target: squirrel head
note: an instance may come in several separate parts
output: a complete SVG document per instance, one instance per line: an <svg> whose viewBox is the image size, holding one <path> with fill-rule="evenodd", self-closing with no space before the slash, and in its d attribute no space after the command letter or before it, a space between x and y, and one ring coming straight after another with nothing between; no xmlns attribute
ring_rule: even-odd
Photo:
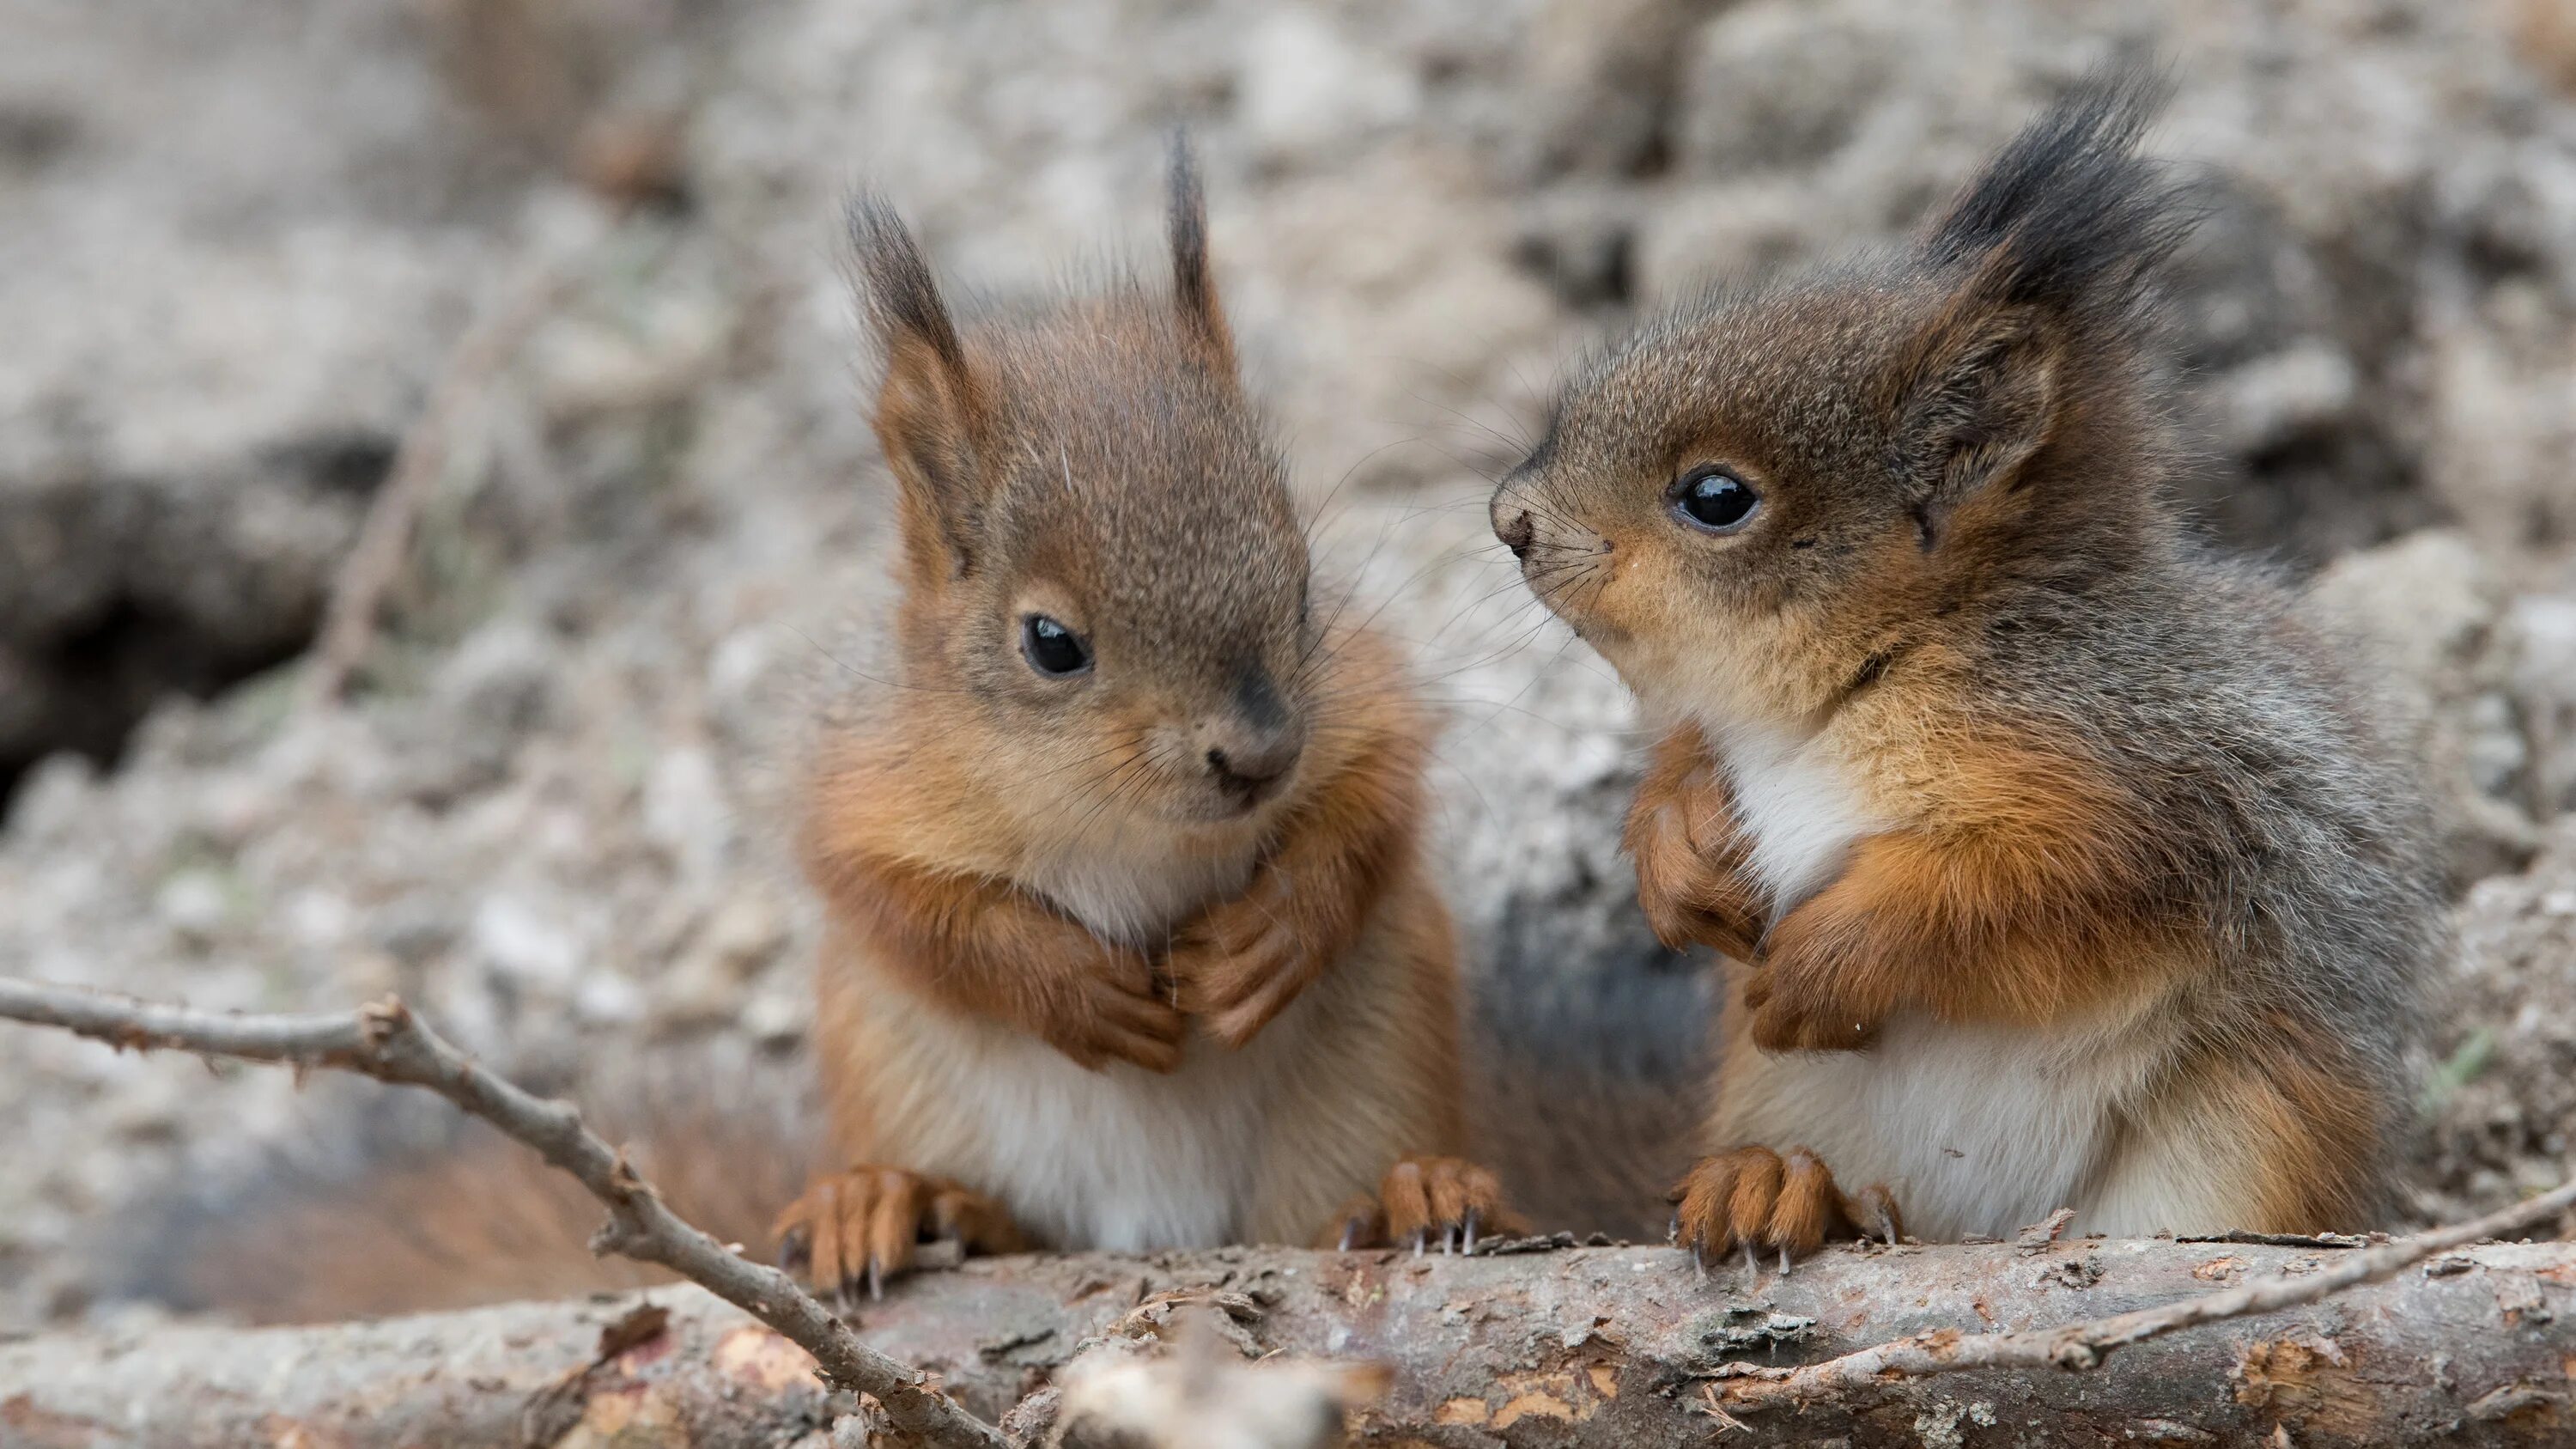
<svg viewBox="0 0 2576 1449"><path fill-rule="evenodd" d="M2154 71L2122 68L2092 77L2007 144L1925 234L1899 254L1837 264L1753 290L1720 291L1644 326L1565 388L1542 442L1494 494L1491 521L1537 596L1607 657L1647 702L1703 716L1792 728L1820 717L1901 654L1976 616L1979 603L2023 585L2062 591L2174 545L2163 484L2176 462L2147 360L2159 271L2192 225L2163 169L2135 149L2166 88Z"/></svg>
<svg viewBox="0 0 2576 1449"><path fill-rule="evenodd" d="M1307 738L1313 644L1306 540L1291 503L1284 464L1243 392L1210 268L1202 199L1186 147L1174 146L1168 224L1174 283L1170 296L1125 282L1105 295L958 326L905 226L881 201L863 196L850 209L855 264L866 311L885 352L873 423L896 483L905 579L897 641L907 694L1015 809L1072 822L1146 821L1225 828L1252 820L1290 784Z"/></svg>

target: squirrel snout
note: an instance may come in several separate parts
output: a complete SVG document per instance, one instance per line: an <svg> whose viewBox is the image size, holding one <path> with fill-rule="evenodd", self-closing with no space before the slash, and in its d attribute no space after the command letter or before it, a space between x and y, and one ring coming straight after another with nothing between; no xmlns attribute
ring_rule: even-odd
<svg viewBox="0 0 2576 1449"><path fill-rule="evenodd" d="M1215 781L1230 793L1240 797L1248 805L1262 798L1295 767L1303 744L1294 732L1279 729L1207 746L1203 757Z"/></svg>
<svg viewBox="0 0 2576 1449"><path fill-rule="evenodd" d="M1535 540L1535 524L1530 513L1498 495L1492 513L1493 528L1497 537L1511 552L1516 559L1525 559Z"/></svg>

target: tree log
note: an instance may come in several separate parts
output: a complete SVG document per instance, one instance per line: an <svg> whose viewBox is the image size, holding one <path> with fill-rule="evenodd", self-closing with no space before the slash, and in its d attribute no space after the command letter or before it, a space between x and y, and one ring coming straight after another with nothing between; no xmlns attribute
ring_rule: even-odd
<svg viewBox="0 0 2576 1449"><path fill-rule="evenodd" d="M2363 1445L2564 1443L2576 1436L2576 1243L2500 1244L2455 1250L2387 1280L2269 1315L2204 1325L2128 1346L2093 1369L1991 1369L1845 1383L1798 1402L1760 1394L1747 1370L1815 1362L1912 1334L2045 1328L2191 1298L2265 1273L2321 1271L2354 1249L2246 1243L2077 1240L1996 1245L1834 1249L1748 1291L1740 1270L1698 1277L1683 1254L1664 1248L1572 1248L1459 1257L1253 1249L1135 1258L1101 1255L988 1259L910 1277L860 1313L862 1337L893 1359L927 1368L971 1410L991 1421L1154 1295L1223 1288L1259 1306L1244 1326L1261 1350L1390 1364L1393 1388L1356 1422L1363 1443L1452 1446L1845 1443L1855 1446L2105 1443ZM171 1324L108 1334L53 1334L0 1346L0 1444L15 1449L148 1445L377 1446L682 1445L711 1449L825 1442L826 1396L803 1351L697 1288L677 1287L581 1303L525 1305L380 1323L252 1331Z"/></svg>

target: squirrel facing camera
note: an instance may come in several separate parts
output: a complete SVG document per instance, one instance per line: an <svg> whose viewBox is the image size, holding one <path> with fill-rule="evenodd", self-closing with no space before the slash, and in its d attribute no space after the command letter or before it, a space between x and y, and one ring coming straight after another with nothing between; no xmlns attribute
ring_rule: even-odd
<svg viewBox="0 0 2576 1449"><path fill-rule="evenodd" d="M856 269L886 360L874 421L895 480L904 567L883 677L866 674L818 735L802 801L799 848L827 912L811 1043L830 1121L827 1171L775 1221L782 1246L820 1285L876 1285L925 1234L991 1252L1016 1244L1143 1250L1247 1241L1467 1239L1508 1219L1493 1176L1454 1156L1462 1136L1453 933L1420 853L1430 721L1389 642L1360 624L1311 616L1306 542L1290 504L1285 470L1241 388L1209 265L1201 198L1186 151L1174 152L1169 213L1171 288L1122 283L956 324L911 239L881 203L853 208Z"/></svg>
<svg viewBox="0 0 2576 1449"><path fill-rule="evenodd" d="M1806 1250L1828 1231L1898 1232L1898 1217L1929 1237L2006 1232L2069 1205L2084 1232L2368 1227L2385 1195L2385 1152L2407 1109L2403 1049L2443 929L2419 786L2388 750L2350 673L2268 572L2214 556L2190 537L2167 488L2182 459L2152 360L2158 278L2194 220L2167 171L2136 148L2167 87L2156 71L2119 67L2086 80L2013 139L1911 247L1759 287L1714 293L1645 324L1568 386L1542 441L1493 496L1491 521L1535 594L1610 661L1666 726L1627 822L1643 907L1660 937L1732 957L1709 1158L1676 1191L1683 1238L1701 1251Z"/></svg>
<svg viewBox="0 0 2576 1449"><path fill-rule="evenodd" d="M1238 383L1230 335L1210 276L1202 199L1186 148L1174 146L1168 226L1175 285L1167 308L1101 301L988 319L962 335L908 230L880 198L860 197L849 213L859 292L885 358L874 424L897 483L907 591L898 626L907 685L962 690L960 727L975 730L1026 812L1075 820L1094 807L1112 770L1117 809L1164 825L1236 826L1284 793L1305 747L1312 646L1306 542L1290 500L1285 467Z"/></svg>

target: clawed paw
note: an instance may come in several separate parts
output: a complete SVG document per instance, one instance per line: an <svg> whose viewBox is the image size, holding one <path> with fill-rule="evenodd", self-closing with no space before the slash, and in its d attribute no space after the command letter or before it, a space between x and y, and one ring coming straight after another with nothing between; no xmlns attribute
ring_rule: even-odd
<svg viewBox="0 0 2576 1449"><path fill-rule="evenodd" d="M1517 1235L1528 1231L1528 1224L1506 1205L1498 1179L1489 1170L1465 1160L1445 1157L1406 1157L1392 1165L1375 1194L1356 1197L1336 1214L1322 1244L1345 1250L1370 1247L1409 1246L1418 1254L1436 1244L1443 1252L1473 1252L1480 1235Z"/></svg>
<svg viewBox="0 0 2576 1449"><path fill-rule="evenodd" d="M1244 895L1210 910L1175 942L1165 964L1177 983L1181 1009L1202 1021L1211 1035L1230 1047L1241 1048L1284 1011L1319 973L1324 963L1295 924L1295 910L1282 878L1266 871Z"/></svg>
<svg viewBox="0 0 2576 1449"><path fill-rule="evenodd" d="M816 1291L830 1290L846 1298L863 1282L871 1299L882 1296L884 1279L912 1266L919 1243L956 1240L968 1253L1018 1252L1025 1244L1001 1205L952 1181L893 1168L860 1166L817 1179L772 1224L781 1267L801 1274Z"/></svg>
<svg viewBox="0 0 2576 1449"><path fill-rule="evenodd" d="M1689 1248L1704 1273L1710 1261L1740 1249L1750 1274L1759 1274L1761 1254L1775 1253L1783 1273L1793 1259L1813 1252L1830 1238L1877 1237L1893 1242L1903 1233L1894 1199L1884 1187L1873 1185L1855 1194L1844 1194L1823 1162L1807 1148L1792 1149L1785 1157L1763 1146L1746 1146L1699 1161L1668 1196L1676 1205L1673 1233L1676 1243Z"/></svg>
<svg viewBox="0 0 2576 1449"><path fill-rule="evenodd" d="M1801 987L1783 976L1783 967L1772 966L1755 969L1745 982L1742 1000L1748 1015L1750 1039L1765 1052L1866 1050L1878 1040L1880 1023L1840 1002Z"/></svg>
<svg viewBox="0 0 2576 1449"><path fill-rule="evenodd" d="M1676 950L1701 943L1740 960L1752 959L1759 933L1759 904L1745 887L1736 869L1741 852L1730 845L1714 852L1705 849L1688 823L1693 805L1687 800L1657 803L1641 798L1634 806L1624 842L1637 873L1640 905L1660 942Z"/></svg>

